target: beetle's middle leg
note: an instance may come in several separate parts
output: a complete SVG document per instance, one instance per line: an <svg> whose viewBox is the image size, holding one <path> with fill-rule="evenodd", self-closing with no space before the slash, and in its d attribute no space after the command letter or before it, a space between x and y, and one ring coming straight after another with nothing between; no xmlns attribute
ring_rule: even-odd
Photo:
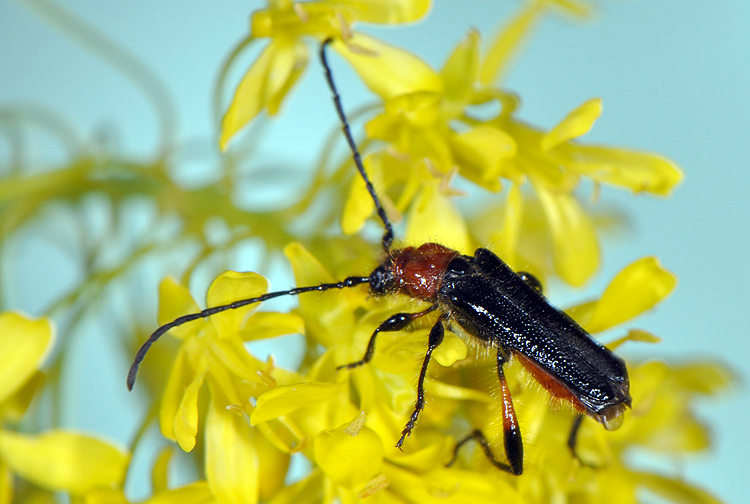
<svg viewBox="0 0 750 504"><path fill-rule="evenodd" d="M509 465L509 472L515 475L520 475L523 471L523 445L520 429L515 412L509 388L504 375L503 367L508 359L508 355L502 348L498 348L497 353L497 369L501 390L502 410L504 437L504 446Z"/></svg>
<svg viewBox="0 0 750 504"><path fill-rule="evenodd" d="M418 383L417 394L417 400L413 411L407 424L403 430L401 436L396 445L400 449L406 437L409 436L416 423L419 415L424 406L425 399L424 384L427 368L433 352L442 342L444 337L444 325L443 327L442 316L432 328L429 335L429 339L428 348L421 369Z"/></svg>

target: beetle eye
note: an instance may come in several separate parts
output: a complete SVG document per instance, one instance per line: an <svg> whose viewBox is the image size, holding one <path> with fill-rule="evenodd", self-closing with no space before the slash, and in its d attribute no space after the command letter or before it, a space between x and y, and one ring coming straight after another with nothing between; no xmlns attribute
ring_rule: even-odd
<svg viewBox="0 0 750 504"><path fill-rule="evenodd" d="M369 283L371 292L378 295L385 294L388 290L389 285L392 279L392 274L382 265L376 268L369 276Z"/></svg>
<svg viewBox="0 0 750 504"><path fill-rule="evenodd" d="M447 267L447 271L456 274L460 275L468 273L472 268L470 263L465 257L459 256L450 261Z"/></svg>

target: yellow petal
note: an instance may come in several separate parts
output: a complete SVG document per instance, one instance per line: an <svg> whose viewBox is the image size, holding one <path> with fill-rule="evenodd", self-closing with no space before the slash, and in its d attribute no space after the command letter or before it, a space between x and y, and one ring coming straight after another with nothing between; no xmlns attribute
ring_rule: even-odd
<svg viewBox="0 0 750 504"><path fill-rule="evenodd" d="M179 317L187 314L199 312L200 309L193 299L188 289L184 286L180 284L172 277L168 277L163 279L159 286L159 296L158 323L161 325L169 323ZM183 339L189 335L194 334L200 323L190 323L176 327L170 330L169 334L179 339Z"/></svg>
<svg viewBox="0 0 750 504"><path fill-rule="evenodd" d="M481 83L488 86L497 82L504 72L510 61L515 51L519 49L521 44L530 32L539 16L544 10L543 6L544 2L529 2L517 16L501 30L492 42L482 64L480 79Z"/></svg>
<svg viewBox="0 0 750 504"><path fill-rule="evenodd" d="M351 289L336 289L320 293L316 292L300 295L299 300L300 305L299 312L305 321L305 330L306 334L323 345L329 347L342 340L347 341L353 332L354 320L350 299L354 299ZM304 286L310 286L319 284L323 282L334 282L335 280L313 255L298 243L293 243L285 247L284 252L292 265L297 285Z"/></svg>
<svg viewBox="0 0 750 504"><path fill-rule="evenodd" d="M8 312L0 314L0 404L21 388L34 375L45 359L52 347L55 339L54 330L50 322L46 319L31 320L17 313Z"/></svg>
<svg viewBox="0 0 750 504"><path fill-rule="evenodd" d="M678 366L674 370L675 377L682 387L690 391L707 395L715 394L719 392L727 390L737 379L733 373L724 366L717 363L707 362L696 362Z"/></svg>
<svg viewBox="0 0 750 504"><path fill-rule="evenodd" d="M189 452L195 447L198 428L199 417L198 406L198 396L206 374L202 373L194 379L186 389L174 420L174 431L176 439L180 446L184 451Z"/></svg>
<svg viewBox="0 0 750 504"><path fill-rule="evenodd" d="M366 426L355 432L350 429L350 425L346 424L332 431L321 431L314 439L314 451L315 461L326 474L337 483L351 489L372 479L381 469L384 451L383 442L375 431Z"/></svg>
<svg viewBox="0 0 750 504"><path fill-rule="evenodd" d="M209 288L207 294L207 307L226 305L238 301L257 297L267 292L268 286L266 279L253 272L244 273L228 271L216 278ZM210 320L216 329L219 338L226 338L236 334L244 324L244 320L249 312L258 307L257 303L226 311L211 316Z"/></svg>
<svg viewBox="0 0 750 504"><path fill-rule="evenodd" d="M404 242L408 244L419 245L429 242L438 242L443 245L463 253L469 253L471 248L469 234L466 224L449 197L439 191L439 185L436 181L424 185L422 190L413 203L410 212Z"/></svg>
<svg viewBox="0 0 750 504"><path fill-rule="evenodd" d="M591 128L602 112L602 102L601 98L594 98L587 101L572 111L557 125L550 131L543 136L541 142L541 150L547 151L566 141L579 137L587 133Z"/></svg>
<svg viewBox="0 0 750 504"><path fill-rule="evenodd" d="M188 362L187 352L185 348L181 348L173 364L160 402L159 421L161 432L168 439L175 441L177 440L174 428L174 420L178 412L183 399L184 392L194 379L194 373Z"/></svg>
<svg viewBox="0 0 750 504"><path fill-rule="evenodd" d="M167 490L169 482L168 475L169 467L174 451L173 445L169 445L161 449L151 471L151 478L152 490L154 494Z"/></svg>
<svg viewBox="0 0 750 504"><path fill-rule="evenodd" d="M647 192L667 197L683 178L682 172L676 164L669 160L658 155L619 148L568 143L560 146L550 153L553 158L573 171L590 177L600 182L629 188L635 193Z"/></svg>
<svg viewBox="0 0 750 504"><path fill-rule="evenodd" d="M555 272L566 282L574 286L581 286L595 273L599 266L600 260L600 252L595 230L593 224L588 216L581 208L575 196L566 192L552 192L540 187L536 186L539 199L545 214L554 245L553 259Z"/></svg>
<svg viewBox="0 0 750 504"><path fill-rule="evenodd" d="M515 140L507 133L496 127L489 125L480 125L466 132L454 136L449 139L451 148L464 176L473 180L493 182L499 186L498 179L502 166L502 162L516 155L517 149Z"/></svg>
<svg viewBox="0 0 750 504"><path fill-rule="evenodd" d="M661 342L661 338L647 331L640 329L630 329L626 335L606 345L610 350L614 350L626 342L631 341L651 343L657 343ZM592 310L594 304L592 302Z"/></svg>
<svg viewBox="0 0 750 504"><path fill-rule="evenodd" d="M480 36L476 30L471 30L465 40L458 45L449 57L440 74L444 84L444 91L446 99L456 102L467 102L476 81L479 69L479 52Z"/></svg>
<svg viewBox="0 0 750 504"><path fill-rule="evenodd" d="M612 280L600 299L593 307L590 315L573 310L578 321L591 333L599 332L631 319L652 308L672 292L677 282L677 277L661 266L655 257L645 257L634 262L626 267Z"/></svg>
<svg viewBox="0 0 750 504"><path fill-rule="evenodd" d="M0 458L16 473L37 485L52 490L61 490L80 495L96 488L114 488L122 485L129 458L128 452L108 442L86 435L69 431L51 430L38 435L29 435L0 431Z"/></svg>
<svg viewBox="0 0 750 504"><path fill-rule="evenodd" d="M682 480L670 478L656 474L641 472L636 472L635 475L639 483L652 492L671 502L679 504L721 504L721 501L707 492Z"/></svg>
<svg viewBox="0 0 750 504"><path fill-rule="evenodd" d="M425 63L417 57L406 51L357 32L345 43L339 40L332 45L353 67L370 90L385 100L401 95L421 91L442 92L442 83L440 77Z"/></svg>
<svg viewBox="0 0 750 504"><path fill-rule="evenodd" d="M214 504L218 502L209 489L207 481L198 481L179 488L165 491L156 494L145 502L148 504Z"/></svg>
<svg viewBox="0 0 750 504"><path fill-rule="evenodd" d="M3 463L0 462L0 504L11 504L13 499L13 476L12 474Z"/></svg>
<svg viewBox="0 0 750 504"><path fill-rule="evenodd" d="M277 387L263 394L258 397L256 406L250 417L251 424L255 425L290 413L304 407L320 404L332 398L338 390L338 385L326 383L300 383L298 384Z"/></svg>
<svg viewBox="0 0 750 504"><path fill-rule="evenodd" d="M243 328L240 335L244 341L253 341L291 334L304 334L304 321L300 316L292 313L264 312L256 312L248 319Z"/></svg>
<svg viewBox="0 0 750 504"><path fill-rule="evenodd" d="M253 504L258 502L258 486L259 464L258 455L252 443L253 437L245 417L229 411L213 400L210 405L206 422L206 477L212 492L222 504Z"/></svg>
<svg viewBox="0 0 750 504"><path fill-rule="evenodd" d="M342 232L346 235L352 235L360 231L369 217L374 213L375 209L373 200L366 187L363 177L357 176L353 180L349 193L344 206L341 218L341 224ZM383 188L381 183L382 177L382 168L381 155L370 155L365 158L364 163L365 168L370 179L378 195L383 194Z"/></svg>
<svg viewBox="0 0 750 504"><path fill-rule="evenodd" d="M432 0L336 0L331 3L338 6L342 6L353 10L356 20L371 23L392 24L407 23L417 21L428 13L431 7Z"/></svg>
<svg viewBox="0 0 750 504"><path fill-rule="evenodd" d="M273 38L271 42L253 64L241 81L235 93L231 103L222 120L220 140L220 147L223 151L232 137L242 128L273 101L275 109L271 113L275 112L279 103L300 73L300 67L304 67L306 59L306 51L301 43L292 38L279 36Z"/></svg>
<svg viewBox="0 0 750 504"><path fill-rule="evenodd" d="M465 342L459 337L450 331L446 331L443 341L439 347L435 351L433 355L436 361L440 363L443 367L448 367L452 365L456 362L466 358L467 352L467 348Z"/></svg>

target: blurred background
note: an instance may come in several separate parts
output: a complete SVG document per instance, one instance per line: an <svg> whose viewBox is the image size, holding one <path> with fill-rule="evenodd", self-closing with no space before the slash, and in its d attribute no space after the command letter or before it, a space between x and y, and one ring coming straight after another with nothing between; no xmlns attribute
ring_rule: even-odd
<svg viewBox="0 0 750 504"><path fill-rule="evenodd" d="M658 346L632 344L622 350L628 358L703 359L725 362L739 377L733 392L701 403L699 415L713 425L713 451L677 466L681 472L728 502L744 502L742 487L750 438L747 429L750 340L745 315L748 311L750 204L750 172L746 148L750 113L750 2L635 1L595 2L596 15L585 23L552 14L544 17L502 84L522 96L521 118L547 130L588 97L603 97L605 111L585 140L657 152L678 162L687 178L668 201L604 189L601 199L629 215L625 233L605 241L603 270L583 292L558 287L548 290L551 300L562 306L598 294L617 271L639 257L655 254L681 280L674 295L631 326L648 329L664 339ZM144 160L153 155L164 130L145 94L109 62L65 33L50 17L46 1L0 2L0 103L3 128L14 111L25 110L42 117L53 113L72 126L77 139L91 148ZM186 2L106 2L90 0L62 0L56 4L108 37L154 73L170 100L160 102L167 116L174 120L174 134L185 160L175 177L191 186L216 178L216 124L211 95L222 61L247 32L250 12L265 5L258 1ZM329 96L316 61L307 71L280 116L261 124L255 157L264 169L247 193L251 206L279 208L290 194L301 192L325 138L337 124ZM107 342L108 321L85 317L69 358L71 372L62 378L68 407L60 420L64 426L97 431L126 443L144 414L135 395L128 395L123 382L128 362L121 361L122 348ZM12 233L2 244L2 307L40 316L81 280L81 269L61 244L76 238L51 239L66 217L47 216L46 224ZM487 40L522 4L513 0L438 0L426 22L414 26L385 29L361 25L357 28L409 49L437 68L472 26ZM155 323L156 284L171 264L146 266L138 294L147 310L134 315L150 326ZM368 101L368 91L344 63L334 66L346 109L351 110ZM49 167L66 159L62 150L47 138L32 133L31 166ZM134 239L148 226L148 209L130 221L124 233ZM228 265L239 270L257 269L259 262L250 255L233 257ZM290 284L289 272L274 265L267 273L278 289ZM285 187L272 184L274 167L300 171L298 176L284 178ZM240 62L229 76L230 91L246 67ZM0 156L7 160L14 154L8 143L0 143ZM107 227L107 216L93 217L91 227ZM203 299L204 285L193 288L196 299ZM250 62L258 51L250 51L242 61Z"/></svg>

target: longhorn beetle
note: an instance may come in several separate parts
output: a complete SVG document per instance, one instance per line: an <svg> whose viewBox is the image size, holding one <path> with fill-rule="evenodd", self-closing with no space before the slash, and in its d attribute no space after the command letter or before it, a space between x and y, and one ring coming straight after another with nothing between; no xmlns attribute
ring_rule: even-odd
<svg viewBox="0 0 750 504"><path fill-rule="evenodd" d="M501 391L504 444L507 464L495 459L487 441L479 430L458 442L454 452L453 461L460 447L471 439L476 439L493 465L516 476L523 472L523 450L521 434L503 367L514 356L552 396L569 401L578 412L567 442L574 456L578 429L585 413L609 429L618 428L624 411L631 403L627 370L623 361L597 342L569 316L548 304L537 279L526 272L515 272L491 251L479 247L471 257L436 243L427 243L420 246L392 250L393 229L362 163L360 154L352 136L326 57L326 49L330 39L322 44L320 55L338 116L355 164L366 185L385 230L381 241L386 257L368 276L352 276L341 281L269 293L183 316L158 328L140 348L128 373L127 386L132 390L139 367L151 345L170 329L197 319L282 296L349 288L368 283L371 295L378 296L400 293L432 304L428 308L416 313L397 313L384 321L373 331L362 360L339 366L338 370L355 368L368 363L373 357L377 335L382 332L402 330L418 319L434 311L440 313L429 334L428 346L419 375L415 407L396 444L399 449L414 428L425 401L424 385L427 368L433 353L443 340L445 324L454 324L496 351L497 370Z"/></svg>

